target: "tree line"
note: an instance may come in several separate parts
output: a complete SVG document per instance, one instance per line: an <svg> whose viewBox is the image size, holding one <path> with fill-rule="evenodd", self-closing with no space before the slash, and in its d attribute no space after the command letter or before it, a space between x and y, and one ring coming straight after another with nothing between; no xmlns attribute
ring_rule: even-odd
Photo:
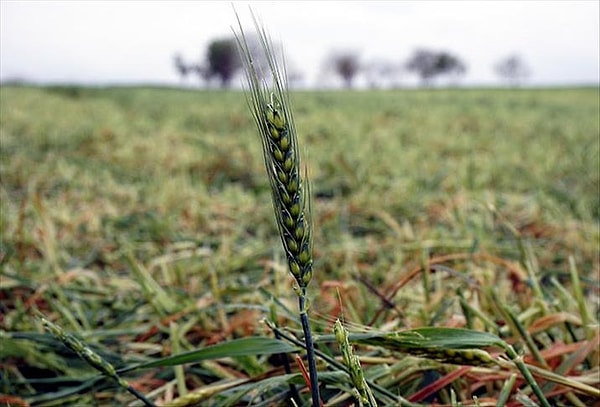
<svg viewBox="0 0 600 407"><path fill-rule="evenodd" d="M323 73L332 74L340 79L346 88L352 88L358 75L363 73L369 88L397 86L397 77L402 72L408 72L418 76L422 86L432 86L438 77L448 77L458 81L468 70L466 63L459 56L447 51L421 48L415 50L405 62L399 64L383 59L362 62L359 52L349 51L333 51L326 57L323 67ZM217 81L221 88L230 88L231 82L242 66L234 37L212 40L208 45L203 59L198 62L186 62L181 54L175 54L173 60L175 69L183 81L190 75L197 75L206 87ZM517 86L523 83L532 73L519 55L513 54L500 59L493 67L497 76L509 85ZM265 71L266 63L261 53L255 52L255 62L258 72ZM299 71L291 70L287 74L292 85L303 76ZM257 49L259 45L256 39L249 38L250 49Z"/></svg>

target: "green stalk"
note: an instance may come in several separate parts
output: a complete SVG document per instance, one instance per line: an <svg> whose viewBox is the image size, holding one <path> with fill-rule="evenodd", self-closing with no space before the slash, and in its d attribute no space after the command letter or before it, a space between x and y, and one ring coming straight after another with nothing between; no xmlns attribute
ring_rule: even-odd
<svg viewBox="0 0 600 407"><path fill-rule="evenodd" d="M505 350L508 356L521 372L525 380L529 385L534 393L537 397L540 404L544 407L551 407L545 396L528 368L524 362L522 357L518 355L512 346L506 343Z"/></svg>
<svg viewBox="0 0 600 407"><path fill-rule="evenodd" d="M513 388L517 378L517 374L513 373L505 382L502 388L496 403L496 407L501 407L505 406L508 401L510 397L511 392Z"/></svg>
<svg viewBox="0 0 600 407"><path fill-rule="evenodd" d="M584 299L583 290L580 282L579 275L573 256L569 256L569 269L572 285L572 290L574 294L582 321L582 325L585 332L586 339L591 340L594 338L595 333L592 327L596 322L592 322L592 318L589 313Z"/></svg>
<svg viewBox="0 0 600 407"><path fill-rule="evenodd" d="M311 385L312 405L315 407L321 406L320 394L319 393L318 375L316 365L314 342L312 338L312 334L310 326L305 302L307 297L303 294L298 296L300 313L300 319L304 334L304 341L306 345L307 355L307 360Z"/></svg>
<svg viewBox="0 0 600 407"><path fill-rule="evenodd" d="M313 273L311 208L306 171L302 174L300 170L300 157L298 149L298 140L289 101L285 71L281 71L276 60L270 38L266 32L254 18L260 44L266 60L271 81L269 86L264 79L265 73L259 70L256 58L252 53L238 17L239 32L236 36L248 85L247 97L249 106L255 121L262 144L265 167L271 188L274 213L280 237L286 255L289 270L296 282L296 293L298 297L299 311L306 347L313 407L321 406L314 348L308 316L306 290Z"/></svg>

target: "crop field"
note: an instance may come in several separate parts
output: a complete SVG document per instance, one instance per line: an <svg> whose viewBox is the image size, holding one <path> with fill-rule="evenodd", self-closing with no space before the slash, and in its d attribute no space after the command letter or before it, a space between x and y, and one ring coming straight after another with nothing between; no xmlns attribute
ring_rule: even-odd
<svg viewBox="0 0 600 407"><path fill-rule="evenodd" d="M596 88L561 89L449 89L291 92L302 158L310 181L314 244L314 275L308 289L310 318L317 347L322 400L326 406L359 405L360 392L347 373L332 327L338 318L348 330L353 351L360 360L366 385L379 405L518 406L587 406L600 404L599 306L600 280L600 91ZM134 87L111 88L3 86L0 90L0 378L0 406L138 406L145 405L250 406L309 405L294 285L277 230L259 137L243 92ZM445 341L436 349L402 338L402 332L426 327L465 328L465 337ZM475 333L491 334L500 341L477 339ZM467 349L485 353L477 363Z"/></svg>

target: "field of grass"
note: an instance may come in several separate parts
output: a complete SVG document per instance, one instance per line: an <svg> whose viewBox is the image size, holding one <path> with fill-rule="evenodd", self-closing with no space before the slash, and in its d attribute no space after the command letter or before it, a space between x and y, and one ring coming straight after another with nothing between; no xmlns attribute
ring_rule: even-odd
<svg viewBox="0 0 600 407"><path fill-rule="evenodd" d="M267 339L274 338L272 321L292 337L298 333L295 297L275 223L259 140L243 93L144 88L2 87L0 91L0 229L0 312L1 400L4 405L142 405L130 393L98 372L44 328L40 315L83 341L120 371L121 376L156 405L281 405L297 391L302 404L310 399L296 359L290 356L291 367L287 374ZM518 90L420 90L292 93L292 102L303 155L311 181L315 250L314 278L309 289L311 322L316 335L326 339L338 317L350 332L394 332L417 327L461 327L493 333L514 347L531 369L551 406L591 405L600 401L598 335L600 251L600 108L598 88ZM489 351L501 365L481 366L437 360L426 355L398 353L391 344L355 343L355 351L381 405L392 405L389 394L403 397L404 403L495 406L507 397L507 405L537 405L540 401L520 374L497 349ZM320 358L322 396L327 406L350 406L354 392L343 369ZM202 354L167 365L165 357L202 349L217 349L213 356ZM320 351L332 357L341 354L336 344L316 341ZM238 338L257 338L256 348ZM134 368L156 360L158 367ZM280 338L277 343L298 347Z"/></svg>

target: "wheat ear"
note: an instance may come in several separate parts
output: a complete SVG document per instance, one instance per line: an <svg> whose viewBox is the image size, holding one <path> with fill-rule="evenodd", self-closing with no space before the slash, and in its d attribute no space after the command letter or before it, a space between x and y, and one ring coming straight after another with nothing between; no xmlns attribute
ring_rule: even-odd
<svg viewBox="0 0 600 407"><path fill-rule="evenodd" d="M82 341L74 336L64 331L62 327L51 322L39 314L39 317L46 330L58 339L68 348L73 351L86 362L104 375L116 381L119 386L132 394L140 400L146 407L155 407L155 405L137 390L130 385L127 381L120 377L115 367L94 351Z"/></svg>
<svg viewBox="0 0 600 407"><path fill-rule="evenodd" d="M238 16L239 32L236 37L240 51L248 85L247 99L262 142L264 161L272 193L272 200L276 221L290 271L297 284L296 291L298 296L300 317L304 333L307 351L313 407L320 406L320 401L313 341L307 315L306 296L306 289L312 278L313 271L311 210L309 189L306 171L301 175L297 135L291 110L285 72L280 69L274 54L271 40L264 28L253 18L260 42L268 64L271 81L270 87L263 78L263 72L258 72Z"/></svg>
<svg viewBox="0 0 600 407"><path fill-rule="evenodd" d="M342 353L342 360L346 367L356 394L359 406L377 407L377 403L373 394L365 378L361 367L359 358L355 355L351 345L350 345L347 331L338 318L334 325L334 334Z"/></svg>

